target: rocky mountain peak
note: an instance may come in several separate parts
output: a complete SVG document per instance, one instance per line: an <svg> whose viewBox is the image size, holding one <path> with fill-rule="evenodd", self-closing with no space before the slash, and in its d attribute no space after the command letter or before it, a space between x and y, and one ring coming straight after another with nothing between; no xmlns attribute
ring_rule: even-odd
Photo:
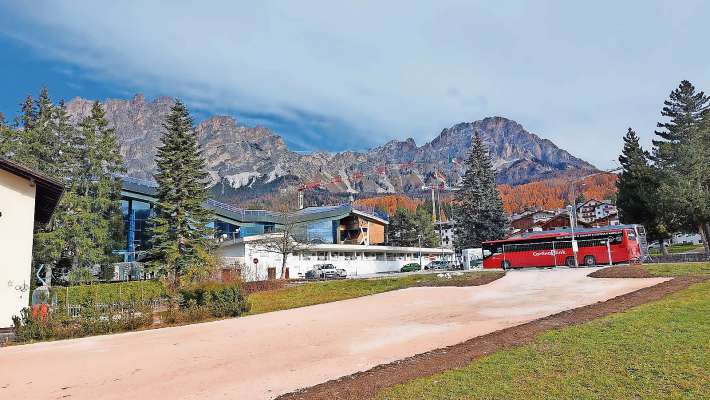
<svg viewBox="0 0 710 400"><path fill-rule="evenodd" d="M474 132L479 132L488 147L498 174L498 182L517 184L573 171L596 170L593 166L557 147L552 142L527 131L518 123L508 118L497 116L471 122L461 122L444 129L428 143L418 147L413 138L393 140L364 152L345 151L337 153L319 152L300 154L289 150L282 137L262 126L250 127L242 125L230 116L211 116L196 125L195 132L204 150L210 174L221 195L238 199L290 186L308 185L314 188L319 182L323 191L352 193L386 193L415 191L427 184L457 185L466 169L462 161L466 159ZM140 93L128 100L108 99L103 102L108 118L116 131L129 174L143 178L150 178L155 170L154 158L163 128L162 124L175 100L169 97L159 97L149 101ZM74 121L78 121L90 112L92 100L76 98L67 103L67 108Z"/></svg>

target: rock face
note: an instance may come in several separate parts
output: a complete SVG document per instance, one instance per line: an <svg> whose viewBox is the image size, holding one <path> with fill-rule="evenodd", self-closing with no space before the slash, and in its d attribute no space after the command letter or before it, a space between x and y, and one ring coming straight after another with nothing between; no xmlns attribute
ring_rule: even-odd
<svg viewBox="0 0 710 400"><path fill-rule="evenodd" d="M518 184L568 173L578 173L595 170L594 166L569 154L549 141L528 132L517 122L501 117L492 117L469 123L460 123L444 130L430 142L418 147L412 138L402 141L394 140L364 152L315 153L301 154L289 150L281 137L264 127L248 127L237 123L232 117L214 116L199 123L194 130L203 148L216 191L227 197L238 197L247 192L269 192L285 186L297 187L303 185L320 188L335 193L388 193L417 191L424 185L456 186L465 170L464 164L474 132L479 132L488 146L501 183ZM109 119L116 131L129 174L141 178L150 178L155 168L153 160L160 141L163 121L173 103L172 99L163 96L148 102L141 94L129 100L107 100L103 102ZM91 101L79 98L67 102L67 108L76 123L90 112Z"/></svg>

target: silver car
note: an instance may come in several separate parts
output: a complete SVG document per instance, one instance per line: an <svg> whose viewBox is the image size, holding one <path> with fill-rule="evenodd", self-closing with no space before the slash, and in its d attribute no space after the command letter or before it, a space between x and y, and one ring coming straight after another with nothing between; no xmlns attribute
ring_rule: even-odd
<svg viewBox="0 0 710 400"><path fill-rule="evenodd" d="M307 271L305 275L306 279L339 279L346 278L347 274L346 270L340 268L336 268L333 264L316 264L311 270Z"/></svg>

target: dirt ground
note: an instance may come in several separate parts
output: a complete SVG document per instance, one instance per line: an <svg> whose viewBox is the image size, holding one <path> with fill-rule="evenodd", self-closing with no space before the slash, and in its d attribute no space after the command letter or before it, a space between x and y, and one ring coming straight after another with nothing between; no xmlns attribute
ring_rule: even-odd
<svg viewBox="0 0 710 400"><path fill-rule="evenodd" d="M0 399L119 399L138 398L169 399L268 399L345 376L356 375L303 392L300 398L364 398L383 386L409 379L415 374L436 372L441 369L464 364L473 357L500 348L500 331L570 309L592 304L667 281L663 278L637 279L596 279L588 277L589 269L512 271L502 278L483 286L467 287L418 287L325 304L240 318L162 329L10 347L0 349ZM512 337L527 340L543 329L565 323L564 313L537 328L509 331ZM436 350L461 343L481 335L485 338L468 348ZM397 364L410 366L389 373ZM589 320L598 313L590 311Z"/></svg>
<svg viewBox="0 0 710 400"><path fill-rule="evenodd" d="M615 266L609 267L592 272L588 276L595 278L648 278L653 276L642 266L640 265L630 265L626 266Z"/></svg>
<svg viewBox="0 0 710 400"><path fill-rule="evenodd" d="M540 334L549 330L582 323L652 301L706 279L699 277L680 277L657 285L619 296L609 300L563 312L520 325L474 338L459 344L435 350L334 380L312 387L280 396L277 400L356 400L373 398L382 389L414 379L453 369L464 367L474 360L501 349L523 345L532 341ZM639 276L629 276L635 278Z"/></svg>

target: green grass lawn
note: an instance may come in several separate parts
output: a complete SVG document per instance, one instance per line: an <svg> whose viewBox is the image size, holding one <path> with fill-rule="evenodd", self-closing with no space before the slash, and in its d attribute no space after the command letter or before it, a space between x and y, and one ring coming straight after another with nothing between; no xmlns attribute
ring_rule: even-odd
<svg viewBox="0 0 710 400"><path fill-rule="evenodd" d="M710 281L695 285L657 301L587 323L543 334L534 343L509 350L500 351L475 361L465 368L445 372L389 388L377 395L379 400L440 399L699 399L710 399L710 288Z"/></svg>
<svg viewBox="0 0 710 400"><path fill-rule="evenodd" d="M644 264L644 266L649 273L655 276L673 277L677 276L696 275L710 275L710 262L702 262L698 263L675 263L653 264Z"/></svg>
<svg viewBox="0 0 710 400"><path fill-rule="evenodd" d="M562 398L589 399L691 399L710 398L710 283L697 284L663 299L594 321L541 335L534 343L509 350L503 350L475 361L464 368L445 372L392 387L380 393L377 399L539 399ZM675 264L645 264L645 268L654 276L710 275L710 263L679 263Z"/></svg>
<svg viewBox="0 0 710 400"><path fill-rule="evenodd" d="M697 245L691 244L676 244L672 245L667 245L667 249L670 254L682 253L689 252L703 248L702 244ZM649 253L653 256L654 255L656 256L661 254L659 249L654 249Z"/></svg>
<svg viewBox="0 0 710 400"><path fill-rule="evenodd" d="M429 285L433 286L442 285L460 285L472 280L485 276L495 276L502 273L491 271L479 271L475 272L467 272L449 277L441 277L436 274L418 274L387 278L371 279L352 279L333 281L307 283L302 285L270 291L253 293L249 297L251 308L250 314L256 314L330 302L375 294L415 286Z"/></svg>

